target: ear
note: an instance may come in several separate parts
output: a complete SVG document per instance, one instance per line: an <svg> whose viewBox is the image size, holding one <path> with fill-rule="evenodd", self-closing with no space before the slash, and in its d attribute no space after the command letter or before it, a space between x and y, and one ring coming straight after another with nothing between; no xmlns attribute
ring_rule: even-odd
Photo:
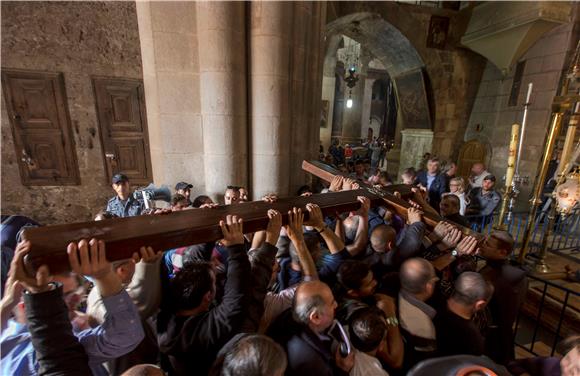
<svg viewBox="0 0 580 376"><path fill-rule="evenodd" d="M483 300L478 300L475 304L474 306L475 312L480 311L486 307L487 301Z"/></svg>
<svg viewBox="0 0 580 376"><path fill-rule="evenodd" d="M317 309L314 309L310 314L309 318L311 322L315 325L319 325L320 323L320 317L319 313Z"/></svg>
<svg viewBox="0 0 580 376"><path fill-rule="evenodd" d="M208 291L204 296L203 298L203 302L210 304L213 299L213 295L212 291Z"/></svg>

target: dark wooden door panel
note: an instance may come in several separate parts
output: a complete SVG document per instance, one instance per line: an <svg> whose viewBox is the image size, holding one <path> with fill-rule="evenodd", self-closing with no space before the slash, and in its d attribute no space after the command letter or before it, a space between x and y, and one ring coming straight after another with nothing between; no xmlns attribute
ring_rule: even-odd
<svg viewBox="0 0 580 376"><path fill-rule="evenodd" d="M109 180L115 173L122 173L128 176L132 184L146 184L152 181L152 176L147 129L143 84L141 80L95 77L93 79L104 158Z"/></svg>
<svg viewBox="0 0 580 376"><path fill-rule="evenodd" d="M76 155L66 100L64 81L62 74L53 73L13 70L2 70L2 79L7 111L10 119L15 147L22 183L26 185L72 185L80 183Z"/></svg>

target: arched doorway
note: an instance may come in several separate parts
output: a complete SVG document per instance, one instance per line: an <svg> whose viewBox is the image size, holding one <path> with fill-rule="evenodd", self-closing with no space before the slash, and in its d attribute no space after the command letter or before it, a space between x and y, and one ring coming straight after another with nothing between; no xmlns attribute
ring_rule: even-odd
<svg viewBox="0 0 580 376"><path fill-rule="evenodd" d="M328 24L326 28L327 47L324 65L324 80L333 82L323 82L323 100L327 100L334 105L332 112L333 118L342 112L341 118L328 119L329 125L334 123L332 137L349 141L358 138L365 138L366 134L360 134L374 121L377 127L380 122L379 132L392 137L396 148L387 155L387 160L394 162L388 165L388 171L397 176L400 167L406 167L426 152L432 152L432 135L426 138L425 133L432 133L430 104L425 87L425 65L416 49L403 33L376 13L359 12L338 18ZM378 61L386 77L389 77L390 89L394 94L396 106L400 110L390 114L394 119L399 114L400 120L394 122L393 129L385 128L384 117L372 117L371 112L373 87L374 79L369 84L369 89L359 89L360 94L369 97L366 104L370 109L361 111L356 102L352 107L347 108L347 99L340 103L329 90L337 88L335 73L338 61L337 54L344 36L359 43L365 55L360 57L365 71L358 72L362 79L355 85L364 85L364 79L369 77L366 69L370 67L369 61ZM402 129L412 129L404 134L406 144L414 144L412 128L420 130L418 147L401 153L402 138L401 133ZM331 131L321 128L321 141L323 145L330 144ZM336 133L340 128L341 136ZM341 121L340 127L336 122ZM376 66L369 70L376 70ZM359 113L352 116L355 111Z"/></svg>
<svg viewBox="0 0 580 376"><path fill-rule="evenodd" d="M487 150L488 146L475 139L473 139L463 144L459 152L458 163L458 168L457 175L467 179L470 175L471 168L474 163L486 163L489 157Z"/></svg>

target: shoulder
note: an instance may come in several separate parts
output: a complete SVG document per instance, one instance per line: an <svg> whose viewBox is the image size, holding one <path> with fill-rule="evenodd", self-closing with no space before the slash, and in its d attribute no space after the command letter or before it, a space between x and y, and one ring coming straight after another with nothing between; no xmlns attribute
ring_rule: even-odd
<svg viewBox="0 0 580 376"><path fill-rule="evenodd" d="M113 197L108 200L108 204L110 204L118 202L118 196L115 196Z"/></svg>

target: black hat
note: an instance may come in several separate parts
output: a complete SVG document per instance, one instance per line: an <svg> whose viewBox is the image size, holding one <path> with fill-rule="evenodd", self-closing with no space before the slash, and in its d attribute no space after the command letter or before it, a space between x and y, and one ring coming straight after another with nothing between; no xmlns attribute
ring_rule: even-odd
<svg viewBox="0 0 580 376"><path fill-rule="evenodd" d="M117 174L112 177L112 182L113 184L117 184L124 181L129 181L128 177L126 175L122 174Z"/></svg>
<svg viewBox="0 0 580 376"><path fill-rule="evenodd" d="M496 182L496 177L494 175L490 174L486 176L483 180L490 180L494 182Z"/></svg>
<svg viewBox="0 0 580 376"><path fill-rule="evenodd" d="M175 187L175 190L185 189L189 188L189 189L193 188L193 185L185 182L178 182Z"/></svg>

